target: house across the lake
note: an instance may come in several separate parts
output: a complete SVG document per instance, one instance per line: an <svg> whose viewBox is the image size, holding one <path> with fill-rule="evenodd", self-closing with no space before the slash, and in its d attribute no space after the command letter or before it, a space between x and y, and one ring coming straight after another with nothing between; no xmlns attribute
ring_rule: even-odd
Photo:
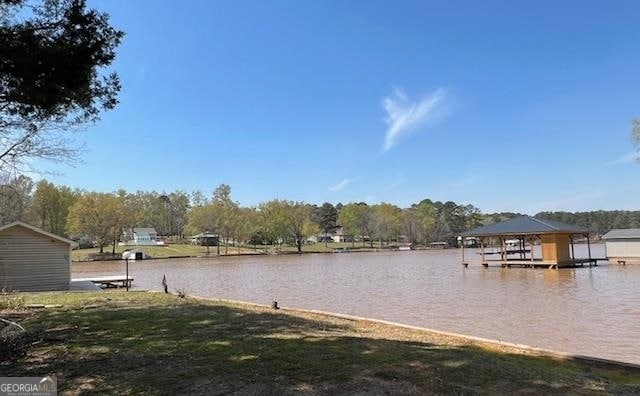
<svg viewBox="0 0 640 396"><path fill-rule="evenodd" d="M139 227L141 228L123 229L123 241L125 245L154 245L163 244L158 242L157 234L156 230L152 227Z"/></svg>
<svg viewBox="0 0 640 396"><path fill-rule="evenodd" d="M332 242L339 243L349 241L351 237L345 234L343 227L339 227L331 232L326 233L322 233L315 235L313 235L307 238L307 242L313 243L317 243Z"/></svg>
<svg viewBox="0 0 640 396"><path fill-rule="evenodd" d="M0 227L0 289L20 291L46 291L69 290L70 283L71 249L77 246L76 242L43 230L25 223L17 221Z"/></svg>
<svg viewBox="0 0 640 396"><path fill-rule="evenodd" d="M632 229L613 229L601 237L605 242L606 255L609 261L624 264L631 262L632 263L640 263L640 229L636 228Z"/></svg>

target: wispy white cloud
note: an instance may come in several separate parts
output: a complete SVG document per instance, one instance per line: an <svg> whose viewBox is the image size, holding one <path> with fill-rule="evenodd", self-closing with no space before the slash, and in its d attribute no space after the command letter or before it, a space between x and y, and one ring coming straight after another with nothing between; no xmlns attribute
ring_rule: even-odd
<svg viewBox="0 0 640 396"><path fill-rule="evenodd" d="M349 184L350 180L348 179L344 179L338 183L337 184L330 187L329 188L330 191L339 191L346 187Z"/></svg>
<svg viewBox="0 0 640 396"><path fill-rule="evenodd" d="M395 88L391 95L383 99L383 107L387 115L385 120L388 126L385 137L384 146L385 152L394 146L400 137L413 131L418 127L423 125L429 121L434 119L437 113L441 108L445 97L445 92L442 88L436 90L419 101L412 101L401 88Z"/></svg>
<svg viewBox="0 0 640 396"><path fill-rule="evenodd" d="M607 165L623 164L628 163L632 163L638 160L640 157L639 153L635 151L633 151L607 163Z"/></svg>

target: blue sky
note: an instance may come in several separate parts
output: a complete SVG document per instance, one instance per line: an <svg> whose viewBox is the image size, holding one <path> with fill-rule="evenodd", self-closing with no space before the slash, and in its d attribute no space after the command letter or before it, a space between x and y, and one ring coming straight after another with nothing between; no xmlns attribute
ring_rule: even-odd
<svg viewBox="0 0 640 396"><path fill-rule="evenodd" d="M640 30L637 26L640 2L562 1L440 1L181 1L93 1L94 6L111 14L113 24L127 33L113 69L120 74L123 85L119 108L103 115L101 122L78 136L88 149L82 165L74 168L46 165L46 169L64 173L49 179L57 183L98 191L129 190L201 190L208 194L221 182L231 185L233 198L248 206L276 197L311 202L388 201L405 207L426 198L474 204L484 211L514 211L530 213L545 210L638 209L640 165L631 159L630 120L640 116Z"/></svg>

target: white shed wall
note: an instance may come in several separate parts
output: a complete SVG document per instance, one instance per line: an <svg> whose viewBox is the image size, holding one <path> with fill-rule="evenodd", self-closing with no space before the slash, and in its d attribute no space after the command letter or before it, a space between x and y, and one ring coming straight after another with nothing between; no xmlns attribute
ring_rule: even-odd
<svg viewBox="0 0 640 396"><path fill-rule="evenodd" d="M70 245L21 226L15 226L0 232L0 288L6 288L19 291L39 291L68 290L70 285Z"/></svg>
<svg viewBox="0 0 640 396"><path fill-rule="evenodd" d="M607 257L612 258L640 258L640 238L638 239L610 240L605 242Z"/></svg>

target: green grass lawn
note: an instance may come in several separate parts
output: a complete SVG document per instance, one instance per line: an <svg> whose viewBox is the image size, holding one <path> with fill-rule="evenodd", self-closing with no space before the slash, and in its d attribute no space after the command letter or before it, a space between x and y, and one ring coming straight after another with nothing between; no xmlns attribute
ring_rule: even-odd
<svg viewBox="0 0 640 396"><path fill-rule="evenodd" d="M28 294L22 297L26 303L63 304L62 308L55 308L14 312L9 315L28 329L31 343L24 355L11 360L6 356L0 356L0 372L5 376L38 376L56 374L61 393L156 394L285 394L298 393L321 394L387 393L398 394L511 394L638 394L640 390L640 370L601 364L589 364L575 360L560 360L497 347L481 347L462 339L368 322L361 322L316 315L219 302L202 301L155 293L133 292L97 292L93 293L54 293Z"/></svg>
<svg viewBox="0 0 640 396"><path fill-rule="evenodd" d="M148 255L154 258L165 258L173 256L201 256L207 254L207 247L188 244L171 244L163 246L116 246L116 253L120 255L125 250L139 249L143 251ZM99 248L89 248L87 249L77 249L72 251L72 261L79 261L91 259L91 255L99 252ZM228 250L228 254L251 254L257 252L254 249L241 247L240 248L229 246ZM212 255L217 253L217 249L214 245L208 248ZM112 245L102 249L107 253L112 252ZM223 245L220 248L221 254L225 254L225 249Z"/></svg>
<svg viewBox="0 0 640 396"><path fill-rule="evenodd" d="M352 243L335 243L337 242L327 243L326 248L324 242L320 243L306 244L302 246L302 251L308 253L318 253L331 252L337 249L341 249L345 248L352 249ZM297 252L297 247L293 245L289 245L283 244L280 248L282 252ZM356 243L356 249L362 248L361 244Z"/></svg>
<svg viewBox="0 0 640 396"><path fill-rule="evenodd" d="M302 253L320 253L331 252L344 249L356 251L362 250L366 251L371 250L371 245L367 242L364 247L361 242L356 242L355 245L350 242L331 242L326 244L324 242L318 243L306 244L302 246ZM283 252L288 253L297 252L297 246L284 244L279 249ZM377 242L373 242L373 249L379 249L381 245ZM260 247L264 252L264 246Z"/></svg>
<svg viewBox="0 0 640 396"><path fill-rule="evenodd" d="M188 244L171 244L163 246L116 246L116 253L120 256L124 250L138 249L143 251L148 255L154 258L165 258L173 256L201 256L207 254L207 247L199 246ZM369 250L371 245L367 244L364 248L361 243L356 243L354 249L351 243L334 243L328 243L326 247L324 243L307 244L302 247L303 253L321 253L332 252L339 249L358 250ZM239 247L229 246L227 254L261 254L265 252L265 245L248 245ZM97 254L100 250L97 248L89 248L85 249L77 249L72 251L72 261L83 261L91 259L92 255ZM269 245L266 249L267 253L293 253L297 252L297 247L290 245L284 244L280 246ZM214 245L209 248L211 256L217 254L217 249ZM103 249L106 254L112 252L112 246L108 246ZM223 256L225 253L225 247L221 246L220 251ZM374 249L378 247L378 243L374 243Z"/></svg>

